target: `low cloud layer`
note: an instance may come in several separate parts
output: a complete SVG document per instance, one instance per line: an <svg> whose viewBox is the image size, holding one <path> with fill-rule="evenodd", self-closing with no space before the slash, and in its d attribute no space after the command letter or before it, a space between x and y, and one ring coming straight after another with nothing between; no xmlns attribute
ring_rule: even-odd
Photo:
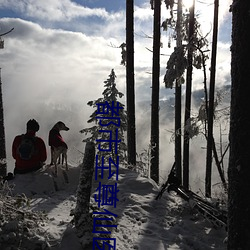
<svg viewBox="0 0 250 250"><path fill-rule="evenodd" d="M0 32L2 33L14 28L12 32L4 37L5 47L0 53L2 73L2 81L8 163L9 170L13 169L13 161L10 150L13 138L16 134L25 132L25 125L28 119L33 118L37 119L41 125L41 129L38 134L47 142L48 131L58 120L62 120L70 127L70 131L63 133L65 139L69 144L72 163L77 162L84 148L82 141L83 137L78 131L87 126L86 122L93 110L86 105L88 101L99 98L103 90L103 83L107 78L113 68L117 76L117 88L126 95L126 88L125 67L120 65L121 57L121 51L118 47L125 41L125 9L118 9L113 11L103 8L82 6L72 1L50 1L51 5L32 1L3 0L0 4L0 10L12 9L12 15L1 16L0 23ZM150 8L149 2L141 0L135 8L135 67L136 103L147 101L147 107L136 106L136 120L138 127L138 137L143 128L143 138L138 138L138 150L148 147L150 135L150 106L151 94L152 46L152 28L153 12ZM230 41L222 40L218 45L218 66L217 70L218 86L230 83ZM172 145L169 144L170 136L167 130L173 130L172 124L162 127L161 149L161 162L164 174L166 170L166 166L171 164L173 157ZM166 90L162 80L165 73L166 63L169 57L161 56L161 82L160 99L167 99L169 95L173 96L175 90ZM229 27L222 21L230 20L225 3L229 4L229 0L221 2L220 24L223 29ZM202 72L194 71L194 90L203 89L203 83ZM168 39L163 31L162 36L163 47L161 53L169 56L175 44L170 49L166 46ZM203 21L208 12L203 9L200 16ZM211 12L207 26L211 31ZM167 15L167 11L163 10L162 19ZM149 115L145 121L145 112ZM121 101L125 103L126 97Z"/></svg>

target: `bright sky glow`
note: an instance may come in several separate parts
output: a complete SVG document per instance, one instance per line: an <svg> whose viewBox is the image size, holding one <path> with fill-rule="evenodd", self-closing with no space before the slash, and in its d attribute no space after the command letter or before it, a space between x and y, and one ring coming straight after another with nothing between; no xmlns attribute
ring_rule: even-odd
<svg viewBox="0 0 250 250"><path fill-rule="evenodd" d="M125 67L120 64L121 58L121 51L118 47L125 41L126 25L125 0L46 0L42 1L26 0L0 0L0 33L4 33L14 27L14 31L4 37L5 48L0 51L4 102L8 160L12 158L10 151L13 136L18 132L23 133L26 121L32 117L41 123L40 136L46 139L48 130L58 119L64 121L72 129L65 136L74 142L74 148L77 140L82 146L82 139L78 132L86 123L92 110L88 110L87 102L99 98L103 90L103 83L107 78L113 68L117 76L117 86L120 91L126 93ZM150 9L150 0L137 0L134 7L135 53L135 70L136 102L145 101L149 103L151 98L152 44L153 11ZM218 86L230 84L230 52L229 48L230 40L230 14L228 10L232 0L223 0L220 4L219 34L225 34L218 49ZM204 35L212 31L213 13L213 0L201 2L196 1L195 11L204 30ZM163 46L160 52L166 56L161 56L161 80L160 99L167 97L175 91L166 89L162 80L165 73L167 60L174 47L168 48L168 38L166 32L162 32L162 38ZM203 88L202 73L194 73L194 90ZM162 20L166 17L167 11L163 2L162 7ZM148 138L144 136L146 141L144 145L148 145ZM183 0L187 4L193 0ZM137 115L137 123L140 123L140 119ZM144 118L142 124L148 123ZM207 40L211 41L209 35ZM149 104L147 109L151 109Z"/></svg>
<svg viewBox="0 0 250 250"><path fill-rule="evenodd" d="M187 8L189 9L193 4L193 0L183 0L183 5Z"/></svg>

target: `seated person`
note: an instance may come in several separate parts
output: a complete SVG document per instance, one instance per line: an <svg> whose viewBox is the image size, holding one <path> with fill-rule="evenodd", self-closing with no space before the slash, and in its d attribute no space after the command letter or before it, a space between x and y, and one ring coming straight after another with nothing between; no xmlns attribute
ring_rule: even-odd
<svg viewBox="0 0 250 250"><path fill-rule="evenodd" d="M31 172L36 171L43 167L45 160L46 162L47 156L46 147L44 142L41 138L36 136L36 132L39 130L40 126L36 120L32 119L27 122L27 129L26 134L16 136L13 142L12 147L12 155L15 160L14 174L23 174Z"/></svg>

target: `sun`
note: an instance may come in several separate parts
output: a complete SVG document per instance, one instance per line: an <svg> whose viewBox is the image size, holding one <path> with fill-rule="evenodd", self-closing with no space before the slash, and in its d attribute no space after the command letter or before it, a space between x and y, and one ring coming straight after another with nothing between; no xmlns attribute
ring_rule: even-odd
<svg viewBox="0 0 250 250"><path fill-rule="evenodd" d="M183 0L183 3L184 7L188 8L192 7L193 3L193 0Z"/></svg>

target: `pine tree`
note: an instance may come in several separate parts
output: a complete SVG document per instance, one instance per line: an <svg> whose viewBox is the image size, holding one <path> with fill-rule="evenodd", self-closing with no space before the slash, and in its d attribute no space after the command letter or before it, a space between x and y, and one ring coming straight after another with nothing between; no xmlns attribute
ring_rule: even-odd
<svg viewBox="0 0 250 250"><path fill-rule="evenodd" d="M174 9L175 1L171 0L165 2L167 9L170 9L170 17L165 20L162 24L163 29L167 31L171 30L175 33L170 33L168 47L171 47L171 37L176 40L176 46L167 63L166 72L164 77L164 81L166 88L171 88L176 87L175 98L175 149L176 173L181 181L183 177L183 184L187 189L189 185L189 140L194 135L190 128L196 128L192 124L193 117L190 116L191 107L192 83L192 71L194 66L197 69L203 69L205 90L207 89L205 85L206 81L205 61L209 58L205 54L207 51L208 42L206 38L201 35L200 29L200 25L194 15L194 6L195 0L193 0L193 5L190 9L190 13L182 13L182 0L177 1L177 13ZM185 119L184 117L185 125L183 130L181 126L181 116L182 112L181 105L181 92L182 88L181 86L185 81L183 76L187 68L186 85ZM181 162L182 158L181 149L181 138L182 132L184 132L183 149L183 173Z"/></svg>
<svg viewBox="0 0 250 250"><path fill-rule="evenodd" d="M99 144L97 140L109 140L111 136L106 132L100 132L103 130L107 130L112 131L111 133L113 140L117 132L117 137L120 141L117 145L117 153L115 152L115 148L113 145L111 148L111 152L107 151L98 151L97 154L100 157L104 156L104 161L108 162L110 156L114 161L118 155L119 157L119 162L123 162L126 160L126 156L127 148L124 137L124 133L127 129L127 113L124 109L125 105L118 101L118 99L123 97L124 94L118 91L116 87L116 76L114 70L112 69L108 79L104 83L105 89L102 94L104 96L93 101L89 101L87 104L96 110L90 115L90 119L86 122L91 123L95 123L95 125L91 127L82 129L80 132L86 135L90 134L91 136L84 139L83 142L93 142L97 145ZM120 126L113 124L118 122L117 118L113 120L109 119L112 115L111 113L112 111L111 109L107 109L108 112L103 112L102 114L98 114L98 110L101 106L106 108L106 104L115 107L119 106L118 110L120 119ZM101 148L108 150L110 144L106 143L102 143ZM100 121L106 119L101 123L104 124L110 123L106 126L101 126ZM110 122L113 121L114 123Z"/></svg>
<svg viewBox="0 0 250 250"><path fill-rule="evenodd" d="M128 158L128 164L135 166L136 164L136 133L135 110L135 94L134 63L134 0L126 0L126 94L127 116L127 136Z"/></svg>
<svg viewBox="0 0 250 250"><path fill-rule="evenodd" d="M213 128L214 106L214 96L215 88L216 66L217 49L218 25L219 4L219 0L215 0L214 3L214 17L212 47L211 58L210 79L209 97L208 116L208 124L207 145L207 150L206 167L205 188L205 192L207 197L211 197L211 188L212 166L212 153L214 141L213 134Z"/></svg>
<svg viewBox="0 0 250 250"><path fill-rule="evenodd" d="M250 86L249 82L250 76L250 66L249 62L250 52L250 34L248 31L250 24L250 17L249 13L250 7L250 0L242 0L240 1L234 0L231 7L232 15L232 42L231 51L232 55L231 60L231 75L232 79L231 96L230 132L230 152L228 174L229 183L228 212L228 250L246 250L250 249L250 211L250 170L249 166L250 160L250 132L249 128L250 120L250 111L249 98Z"/></svg>
<svg viewBox="0 0 250 250"><path fill-rule="evenodd" d="M160 31L161 9L161 1L154 1L154 26L153 49L153 61L152 84L152 93L151 116L151 160L150 175L153 180L157 183L159 183L159 92L160 80L159 82L160 74Z"/></svg>
<svg viewBox="0 0 250 250"><path fill-rule="evenodd" d="M190 145L189 141L190 137L189 131L185 128L191 125L190 123L191 121L190 116L191 118L191 109L192 89L192 85L193 63L193 54L194 48L192 44L194 38L195 18L195 0L193 0L193 4L192 5L189 9L188 32L187 30L188 36L188 43L189 43L187 55L187 62L186 83L185 105L184 116L185 125L184 130L183 151L183 186L187 189L189 189L189 153Z"/></svg>

